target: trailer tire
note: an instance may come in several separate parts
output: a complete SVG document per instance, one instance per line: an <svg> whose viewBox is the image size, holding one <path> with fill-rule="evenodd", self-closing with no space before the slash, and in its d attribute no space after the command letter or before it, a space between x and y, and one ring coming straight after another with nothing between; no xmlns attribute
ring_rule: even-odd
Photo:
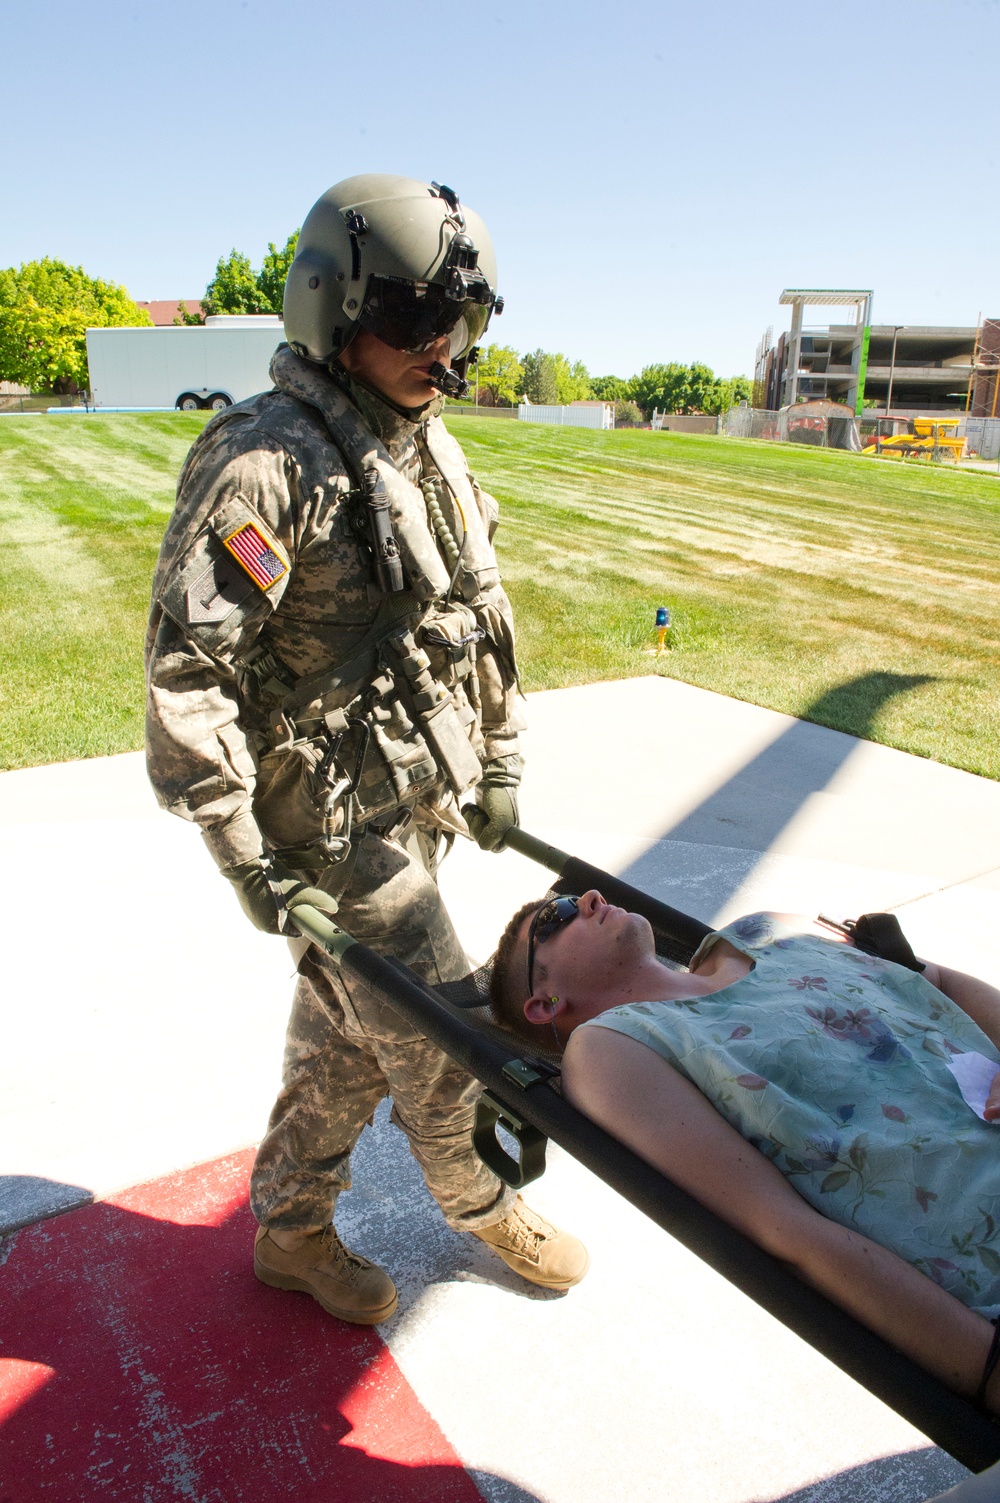
<svg viewBox="0 0 1000 1503"><path fill-rule="evenodd" d="M219 392L214 392L207 399L204 404L208 408L213 411L218 412L222 411L233 405L232 400L226 394Z"/></svg>
<svg viewBox="0 0 1000 1503"><path fill-rule="evenodd" d="M175 407L179 410L188 412L201 410L203 404L195 394L191 392L183 392L176 400Z"/></svg>

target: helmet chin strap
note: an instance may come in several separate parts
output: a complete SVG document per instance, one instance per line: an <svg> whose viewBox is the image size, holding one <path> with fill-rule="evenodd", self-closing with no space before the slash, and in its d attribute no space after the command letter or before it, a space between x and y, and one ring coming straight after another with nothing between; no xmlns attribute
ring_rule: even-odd
<svg viewBox="0 0 1000 1503"><path fill-rule="evenodd" d="M429 382L447 397L458 398L466 396L469 390L469 382L455 371L447 369L441 362L435 362L430 368L428 375Z"/></svg>

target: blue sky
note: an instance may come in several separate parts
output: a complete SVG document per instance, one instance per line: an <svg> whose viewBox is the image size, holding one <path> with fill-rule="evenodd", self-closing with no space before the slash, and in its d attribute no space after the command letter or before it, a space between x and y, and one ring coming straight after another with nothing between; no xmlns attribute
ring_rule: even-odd
<svg viewBox="0 0 1000 1503"><path fill-rule="evenodd" d="M258 264L269 240L283 241L329 184L362 170L391 171L448 183L486 219L495 239L507 309L490 336L523 350L540 345L584 360L593 372L627 374L652 361L703 359L723 374L751 371L756 342L765 325L786 326L777 298L784 285L873 287L878 322L974 323L979 312L1000 316L999 135L993 105L1000 25L999 0L842 0L838 5L624 0L481 0L473 5L326 0L172 0L172 4L0 0L6 142L0 165L0 266L51 254L126 285L135 298L200 296L220 254L236 245Z"/></svg>

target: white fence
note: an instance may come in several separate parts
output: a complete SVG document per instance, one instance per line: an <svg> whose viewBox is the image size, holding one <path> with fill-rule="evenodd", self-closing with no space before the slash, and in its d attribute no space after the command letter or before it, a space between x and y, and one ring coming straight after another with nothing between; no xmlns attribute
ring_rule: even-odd
<svg viewBox="0 0 1000 1503"><path fill-rule="evenodd" d="M614 409L612 403L603 403L599 405L522 405L518 407L518 419L522 421L600 429L614 428Z"/></svg>

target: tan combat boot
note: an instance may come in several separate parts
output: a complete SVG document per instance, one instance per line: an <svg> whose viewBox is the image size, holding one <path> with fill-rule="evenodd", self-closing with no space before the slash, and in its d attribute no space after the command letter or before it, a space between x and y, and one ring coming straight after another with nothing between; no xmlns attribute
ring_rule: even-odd
<svg viewBox="0 0 1000 1503"><path fill-rule="evenodd" d="M266 1227L260 1227L256 1233L254 1249L254 1271L257 1278L271 1287L304 1292L311 1295L328 1313L345 1321L360 1324L374 1324L388 1319L395 1311L398 1298L396 1289L389 1275L376 1265L345 1248L332 1225L323 1230L307 1235L291 1250L282 1249L269 1235Z"/></svg>
<svg viewBox="0 0 1000 1503"><path fill-rule="evenodd" d="M473 1234L493 1249L510 1268L532 1283L553 1290L566 1290L581 1281L589 1268L589 1256L583 1244L570 1234L554 1227L525 1205L520 1195L508 1215L500 1222L475 1230Z"/></svg>

